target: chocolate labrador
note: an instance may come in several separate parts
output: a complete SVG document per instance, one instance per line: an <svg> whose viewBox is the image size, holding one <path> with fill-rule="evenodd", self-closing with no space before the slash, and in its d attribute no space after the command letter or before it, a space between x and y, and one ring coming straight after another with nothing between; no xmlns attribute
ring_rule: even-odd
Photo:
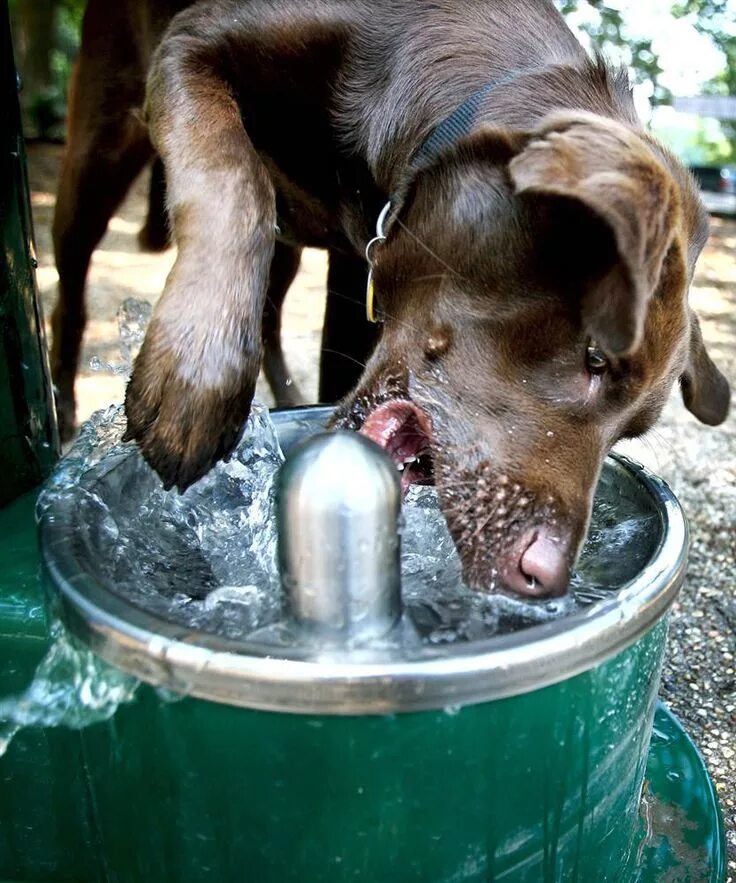
<svg viewBox="0 0 736 883"><path fill-rule="evenodd" d="M174 13L191 4L191 0L126 0L112 5L103 0L90 0L84 18L80 53L73 72L69 96L68 144L61 167L53 229L56 262L59 274L59 297L52 317L53 337L51 361L60 431L63 441L72 437L75 426L74 387L86 319L85 284L91 256L105 232L112 215L145 165L152 159L147 219L138 236L141 247L149 252L167 249L170 239L165 203L166 193L164 169L151 144L141 112L150 57ZM296 244L278 244L262 319L265 375L278 405L293 405L302 401L301 393L292 381L282 353L280 331L282 302L298 269L301 250ZM334 347L334 342L326 341L327 348Z"/></svg>
<svg viewBox="0 0 736 883"><path fill-rule="evenodd" d="M335 258L345 303L364 297L366 245L371 268L367 310L382 321L380 338L355 388L340 402L334 423L363 432L393 455L405 483L433 481L470 584L480 589L502 588L536 597L563 593L586 530L601 463L616 440L642 434L654 424L674 384L680 382L685 405L703 422L718 425L729 411L729 386L708 357L687 296L697 257L708 236L708 220L690 175L639 125L626 77L587 57L551 2L544 0L314 0L212 0L198 3L174 16L152 57L145 107L151 138L165 166L171 227L180 251L133 371L126 398L128 433L167 485L187 488L233 448L248 413L261 360L261 321L272 275L286 247L322 246ZM367 337L356 322L355 338L343 338L358 362Z"/></svg>

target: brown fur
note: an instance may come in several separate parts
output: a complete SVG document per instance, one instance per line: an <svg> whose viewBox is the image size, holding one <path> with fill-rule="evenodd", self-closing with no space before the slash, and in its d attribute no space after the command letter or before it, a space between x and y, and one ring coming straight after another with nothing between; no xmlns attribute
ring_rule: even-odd
<svg viewBox="0 0 736 883"><path fill-rule="evenodd" d="M569 572L584 534L602 461L613 442L651 427L676 380L681 377L687 406L707 423L725 418L729 390L705 353L686 294L708 222L692 182L680 165L639 128L626 79L587 58L550 2L543 0L378 0L318 0L210 0L175 16L154 55L145 104L152 142L165 164L173 232L180 253L133 373L126 400L129 433L167 484L190 485L231 447L248 410L260 359L260 326L277 219L280 239L288 243L328 248L345 263L339 277L358 289L341 293L354 302L362 297L361 258L377 215L389 193L402 196L390 235L376 253L375 286L386 325L357 388L340 406L335 423L359 428L377 404L397 397L414 401L431 421L431 447L440 499L472 585L512 582L529 537L540 533L556 544ZM483 101L473 133L443 151L428 168L413 173L407 160L439 122L485 83L501 80ZM609 369L599 378L586 370L586 350L592 337L609 358Z"/></svg>
<svg viewBox="0 0 736 883"><path fill-rule="evenodd" d="M53 229L55 256L60 279L58 301L52 317L53 339L51 361L62 440L71 438L75 424L74 387L86 319L85 282L91 255L105 232L109 219L146 163L155 155L142 114L146 78L152 53L174 13L191 4L192 0L121 0L111 5L107 0L90 0L84 19L81 46L69 92L68 141L60 175ZM280 342L280 314L283 301L298 267L300 248L285 244L276 251L263 318L264 372L278 405L294 405L303 399L297 387L290 381ZM163 165L157 157L152 164L148 216L138 236L141 247L152 252L166 249L171 241L166 211L166 189Z"/></svg>

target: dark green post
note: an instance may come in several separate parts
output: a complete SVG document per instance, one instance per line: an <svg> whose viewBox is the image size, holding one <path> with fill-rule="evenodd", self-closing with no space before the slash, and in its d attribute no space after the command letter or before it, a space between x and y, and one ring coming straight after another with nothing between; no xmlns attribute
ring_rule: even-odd
<svg viewBox="0 0 736 883"><path fill-rule="evenodd" d="M19 107L17 82L9 23L7 0L0 0L0 470L0 507L43 481L58 456L59 446L44 331L35 281L30 206Z"/></svg>

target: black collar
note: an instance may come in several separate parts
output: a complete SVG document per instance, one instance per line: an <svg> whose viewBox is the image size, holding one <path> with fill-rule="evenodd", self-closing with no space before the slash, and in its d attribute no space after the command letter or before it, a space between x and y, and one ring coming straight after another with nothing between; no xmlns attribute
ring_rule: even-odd
<svg viewBox="0 0 736 883"><path fill-rule="evenodd" d="M403 177L404 185L419 172L431 165L442 151L471 133L484 99L499 87L516 79L523 71L517 70L489 82L467 98L453 113L437 125L412 155L407 165L406 173ZM401 206L405 193L400 189L392 193L388 204L393 208L385 210L384 234Z"/></svg>
<svg viewBox="0 0 736 883"><path fill-rule="evenodd" d="M470 96L449 116L436 126L430 134L412 155L407 165L407 173L404 177L405 185L418 172L430 166L441 152L471 132L484 99L497 88L517 78L521 72L516 70L503 77L490 81ZM367 319L371 322L378 322L374 307L373 278L373 257L376 247L384 242L392 225L400 210L406 194L400 189L393 192L379 215L376 226L376 235L366 246L366 259L369 265L368 288L366 302Z"/></svg>

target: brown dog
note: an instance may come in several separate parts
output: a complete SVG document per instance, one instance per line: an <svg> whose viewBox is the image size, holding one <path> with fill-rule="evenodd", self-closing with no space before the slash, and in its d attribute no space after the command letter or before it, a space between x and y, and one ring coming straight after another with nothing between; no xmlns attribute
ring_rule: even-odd
<svg viewBox="0 0 736 883"><path fill-rule="evenodd" d="M135 179L155 154L141 114L150 56L170 19L193 0L124 0L114 5L102 0L90 0L84 19L80 53L73 74L69 97L69 139L61 169L53 230L56 261L60 279L59 296L52 320L53 331L52 364L60 429L63 441L71 438L75 424L74 386L86 317L84 288L91 255L105 232L110 219ZM278 244L263 315L264 372L278 405L293 405L301 401L301 393L290 380L280 344L281 305L298 269L301 250L296 244ZM170 244L165 205L165 178L162 162L155 157L151 174L148 215L138 239L145 250L160 251ZM331 338L325 342L329 349L336 345Z"/></svg>
<svg viewBox="0 0 736 883"><path fill-rule="evenodd" d="M480 588L500 586L535 596L563 593L588 523L592 496L604 457L616 440L645 432L655 421L674 383L680 380L686 405L700 420L714 425L726 418L729 388L708 357L686 298L696 259L707 238L708 223L693 183L680 164L639 127L626 79L589 60L552 5L544 0L438 0L318 0L210 0L175 16L153 58L146 105L151 137L165 164L172 229L180 251L132 374L126 398L129 433L167 485L189 486L232 448L247 416L261 360L261 323L275 243L320 246L341 257L343 280L353 279L360 297L364 251L381 206L390 198L386 239L371 246L377 304L385 323L380 341L356 389L339 407L336 423L361 430L392 453L407 482L434 480L470 584Z"/></svg>

